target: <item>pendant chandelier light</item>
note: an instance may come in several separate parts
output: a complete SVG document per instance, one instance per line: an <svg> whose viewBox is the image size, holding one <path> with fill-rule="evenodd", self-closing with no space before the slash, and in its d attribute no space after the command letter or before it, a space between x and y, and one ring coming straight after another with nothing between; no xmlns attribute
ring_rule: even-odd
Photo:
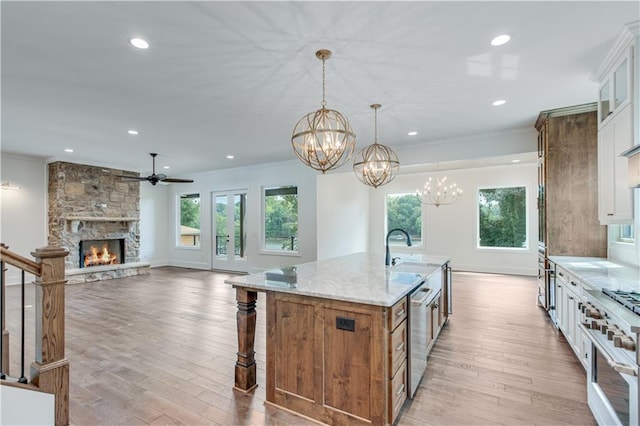
<svg viewBox="0 0 640 426"><path fill-rule="evenodd" d="M382 106L379 104L374 104L370 106L374 111L374 143L360 150L355 159L353 165L353 169L356 176L362 183L376 188L392 181L395 177L399 169L399 161L395 152L387 146L378 143L377 136L377 110Z"/></svg>
<svg viewBox="0 0 640 426"><path fill-rule="evenodd" d="M455 203L462 194L462 190L455 183L451 184L447 184L447 177L437 177L434 184L432 177L429 177L422 191L416 191L416 196L421 203L438 207L441 205L447 205Z"/></svg>
<svg viewBox="0 0 640 426"><path fill-rule="evenodd" d="M298 121L293 131L291 141L293 149L297 157L308 166L323 173L329 170L337 168L346 163L352 156L355 148L356 138L347 119L338 111L326 108L325 91L325 61L331 57L331 51L322 49L316 52L316 57L322 61L322 96L321 109L308 114Z"/></svg>

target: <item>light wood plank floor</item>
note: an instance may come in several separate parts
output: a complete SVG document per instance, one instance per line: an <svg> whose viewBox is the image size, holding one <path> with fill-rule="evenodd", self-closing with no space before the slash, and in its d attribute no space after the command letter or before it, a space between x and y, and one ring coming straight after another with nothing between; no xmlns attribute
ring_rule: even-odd
<svg viewBox="0 0 640 426"><path fill-rule="evenodd" d="M73 425L201 424L276 425L304 425L313 423L265 404L265 321L264 298L259 295L256 345L259 386L251 396L232 391L236 344L234 290L223 282L228 274L167 267L154 269L146 276L67 286L67 355L71 366L70 417ZM453 315L441 334L429 359L428 367L415 399L405 404L398 425L596 425L586 403L585 375L562 336L551 326L545 314L534 303L536 284L534 278L486 274L454 273ZM19 286L7 288L8 304L8 323L12 338L12 376L19 375ZM27 332L27 365L33 358L33 332ZM33 302L33 286L27 285L27 306ZM27 324L33 325L33 308L27 308Z"/></svg>

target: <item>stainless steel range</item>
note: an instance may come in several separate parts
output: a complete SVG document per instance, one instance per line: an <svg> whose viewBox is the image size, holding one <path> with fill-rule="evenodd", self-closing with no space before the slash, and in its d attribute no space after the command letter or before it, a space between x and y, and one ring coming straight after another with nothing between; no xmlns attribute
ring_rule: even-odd
<svg viewBox="0 0 640 426"><path fill-rule="evenodd" d="M640 361L640 351L638 347L640 327L640 293L606 289L601 290L585 290L586 301L582 305L583 318L580 327L589 343L586 348L589 361L587 370L588 380L588 403L599 425L640 425L638 407L640 402L638 377Z"/></svg>

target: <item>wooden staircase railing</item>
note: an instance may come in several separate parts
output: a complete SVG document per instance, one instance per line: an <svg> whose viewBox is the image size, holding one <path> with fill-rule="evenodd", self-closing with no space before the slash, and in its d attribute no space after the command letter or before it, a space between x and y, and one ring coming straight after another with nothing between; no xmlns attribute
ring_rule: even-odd
<svg viewBox="0 0 640 426"><path fill-rule="evenodd" d="M9 334L5 326L5 264L11 265L23 271L34 275L36 327L35 358L30 367L31 383L24 384L0 379L0 384L34 389L55 395L55 425L69 425L69 361L65 357L65 271L64 260L68 253L66 249L50 246L37 249L31 253L35 261L26 258L10 251L6 245L0 243L0 255L2 279L0 303L2 330L2 362L0 366L9 366Z"/></svg>

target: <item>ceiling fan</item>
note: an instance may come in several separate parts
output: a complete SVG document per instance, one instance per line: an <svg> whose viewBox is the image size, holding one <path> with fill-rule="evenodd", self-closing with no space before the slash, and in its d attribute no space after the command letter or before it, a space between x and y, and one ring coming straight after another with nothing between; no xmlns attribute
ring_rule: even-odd
<svg viewBox="0 0 640 426"><path fill-rule="evenodd" d="M191 179L184 179L170 178L163 174L156 174L155 167L155 159L158 154L156 153L150 153L153 160L153 170L151 175L147 176L139 176L115 175L129 181L147 181L154 185L155 185L159 182L168 183L191 183L195 182Z"/></svg>

